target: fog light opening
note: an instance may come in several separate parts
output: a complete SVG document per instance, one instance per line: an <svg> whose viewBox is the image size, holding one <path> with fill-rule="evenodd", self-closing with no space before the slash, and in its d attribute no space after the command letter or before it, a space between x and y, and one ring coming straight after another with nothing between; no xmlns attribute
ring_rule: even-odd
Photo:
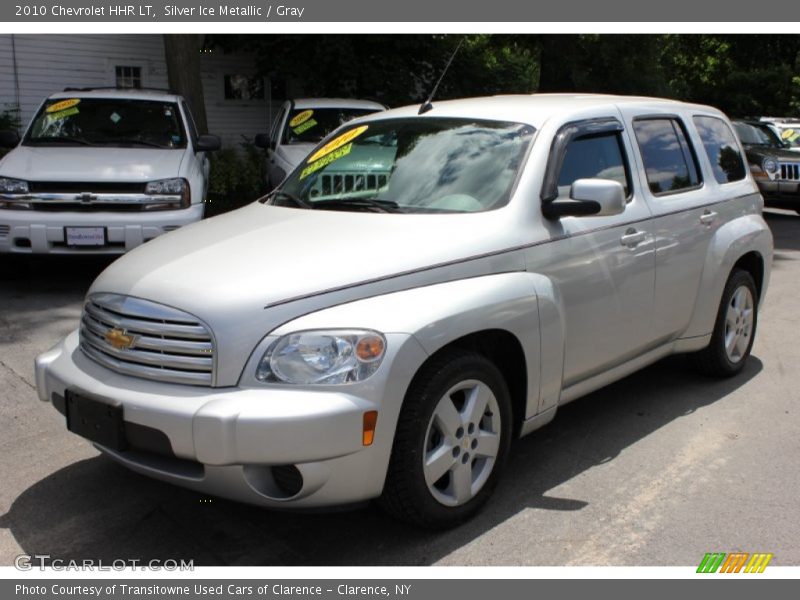
<svg viewBox="0 0 800 600"><path fill-rule="evenodd" d="M276 486L287 498L295 496L302 490L303 484L303 477L297 467L292 465L271 466L272 476Z"/></svg>

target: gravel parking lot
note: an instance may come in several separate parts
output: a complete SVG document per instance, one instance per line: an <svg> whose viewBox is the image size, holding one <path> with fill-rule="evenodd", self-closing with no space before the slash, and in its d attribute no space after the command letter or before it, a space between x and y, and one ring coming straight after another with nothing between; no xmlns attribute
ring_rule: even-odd
<svg viewBox="0 0 800 600"><path fill-rule="evenodd" d="M0 257L0 565L10 565L17 554L48 554L58 559L193 559L197 565L696 565L706 552L773 552L773 565L800 565L800 467L800 411L795 403L800 399L800 313L800 217L790 212L768 211L767 219L777 241L773 275L751 360L741 377L723 381L704 378L687 369L682 357L670 358L563 408L553 423L519 442L492 502L476 519L451 532L419 532L391 520L374 507L327 513L278 513L206 497L134 474L99 455L90 444L66 431L63 417L35 396L32 359L76 326L84 291L108 260Z"/></svg>

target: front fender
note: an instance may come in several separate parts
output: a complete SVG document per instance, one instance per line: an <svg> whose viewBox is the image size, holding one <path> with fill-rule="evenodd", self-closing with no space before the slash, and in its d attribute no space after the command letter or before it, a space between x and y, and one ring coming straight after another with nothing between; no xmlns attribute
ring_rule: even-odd
<svg viewBox="0 0 800 600"><path fill-rule="evenodd" d="M725 284L733 267L742 256L754 251L762 257L764 270L759 305L761 307L765 298L770 276L773 251L773 240L771 232L761 215L749 214L735 219L726 223L715 232L708 249L693 314L687 329L681 337L689 338L709 335L713 330L719 305Z"/></svg>
<svg viewBox="0 0 800 600"><path fill-rule="evenodd" d="M537 276L524 272L510 272L446 282L377 296L336 306L309 314L282 325L269 335L277 336L300 330L335 328L368 328L387 334L405 334L413 336L426 353L418 358L416 370L422 365L429 355L464 336L482 331L498 329L508 331L518 339L525 356L528 383L526 417L532 416L538 411L540 391L540 341L539 314L535 281ZM404 391L410 381L404 381Z"/></svg>

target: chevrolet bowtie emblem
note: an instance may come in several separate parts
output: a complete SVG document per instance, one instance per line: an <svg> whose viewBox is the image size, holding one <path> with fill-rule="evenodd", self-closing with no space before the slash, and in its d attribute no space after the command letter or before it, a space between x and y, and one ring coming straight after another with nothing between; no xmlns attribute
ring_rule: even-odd
<svg viewBox="0 0 800 600"><path fill-rule="evenodd" d="M105 339L108 343L118 350L123 350L132 348L135 341L135 337L126 333L125 330L114 328L105 333Z"/></svg>

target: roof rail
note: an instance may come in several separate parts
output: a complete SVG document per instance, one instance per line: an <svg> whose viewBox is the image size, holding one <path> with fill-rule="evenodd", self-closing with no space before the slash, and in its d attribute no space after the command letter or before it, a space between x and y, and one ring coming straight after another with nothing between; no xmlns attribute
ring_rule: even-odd
<svg viewBox="0 0 800 600"><path fill-rule="evenodd" d="M62 92L84 92L100 90L109 90L132 91L146 91L173 94L177 94L173 90L162 88L143 87L139 88L112 86L100 86L98 87L65 87Z"/></svg>

